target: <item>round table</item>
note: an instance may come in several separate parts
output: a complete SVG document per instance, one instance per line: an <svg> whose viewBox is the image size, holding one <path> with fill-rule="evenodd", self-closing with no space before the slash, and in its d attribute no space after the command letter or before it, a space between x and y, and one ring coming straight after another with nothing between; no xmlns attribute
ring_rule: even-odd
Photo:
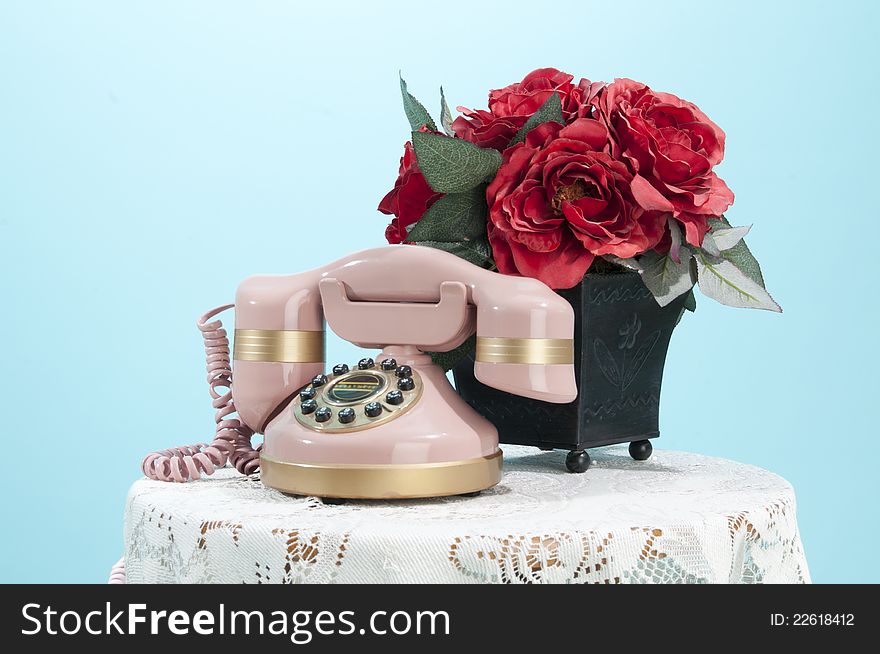
<svg viewBox="0 0 880 654"><path fill-rule="evenodd" d="M493 583L809 583L809 574L798 531L794 491L789 482L761 468L695 454L659 450L649 461L635 462L621 446L595 450L594 464L584 475L565 472L563 452L541 452L533 448L506 446L504 474L501 483L476 497L389 501L351 501L335 506L312 497L291 497L263 486L258 475L242 476L227 468L210 478L183 484L138 480L129 491L125 514L125 577L128 583L243 583L399 583L422 582Z"/></svg>

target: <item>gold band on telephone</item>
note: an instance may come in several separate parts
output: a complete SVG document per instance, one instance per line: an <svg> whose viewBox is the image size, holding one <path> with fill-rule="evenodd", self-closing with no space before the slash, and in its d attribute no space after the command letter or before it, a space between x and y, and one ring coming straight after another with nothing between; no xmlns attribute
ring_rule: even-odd
<svg viewBox="0 0 880 654"><path fill-rule="evenodd" d="M325 359L324 331L278 330L246 329L235 329L234 359L244 361L302 363L322 363Z"/></svg>
<svg viewBox="0 0 880 654"><path fill-rule="evenodd" d="M559 364L573 364L574 357L573 339L529 338L480 337L476 338L476 361L490 363L509 363L542 365Z"/></svg>

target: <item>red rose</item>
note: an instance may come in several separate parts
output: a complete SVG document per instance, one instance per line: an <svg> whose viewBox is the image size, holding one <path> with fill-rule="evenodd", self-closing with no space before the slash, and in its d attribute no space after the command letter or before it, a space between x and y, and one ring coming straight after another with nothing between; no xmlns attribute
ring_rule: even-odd
<svg viewBox="0 0 880 654"><path fill-rule="evenodd" d="M412 143L407 141L400 163L399 174L393 189L387 193L378 206L380 212L396 216L386 228L385 237L390 244L401 244L408 236L407 228L419 221L430 206L444 194L435 192L429 185L419 168Z"/></svg>
<svg viewBox="0 0 880 654"><path fill-rule="evenodd" d="M457 108L463 114L452 123L456 135L480 146L504 150L529 117L539 109L553 92L559 93L562 103L563 115L567 122L575 118L585 116L590 109L589 101L601 86L582 79L578 85L572 84L573 76L552 68L543 68L529 73L522 81L497 90L492 90L489 95L488 110L472 110L462 107Z"/></svg>
<svg viewBox="0 0 880 654"><path fill-rule="evenodd" d="M501 167L487 189L489 208L489 236L499 272L538 278L553 288L569 288L580 282L596 255L609 254L627 259L654 247L661 237L666 218L658 209L667 202L650 184L604 150L610 137L606 127L595 119L579 118L564 128L554 123L546 123L531 131L524 142L505 150Z"/></svg>
<svg viewBox="0 0 880 654"><path fill-rule="evenodd" d="M605 123L615 137L610 142L613 154L632 162L635 170L649 181L669 202L668 210L684 225L688 243L699 246L708 230L708 218L720 216L733 202L734 194L712 170L723 158L725 133L694 105L671 94L654 92L647 86L629 79L618 79L602 89L592 101L597 109L597 117Z"/></svg>

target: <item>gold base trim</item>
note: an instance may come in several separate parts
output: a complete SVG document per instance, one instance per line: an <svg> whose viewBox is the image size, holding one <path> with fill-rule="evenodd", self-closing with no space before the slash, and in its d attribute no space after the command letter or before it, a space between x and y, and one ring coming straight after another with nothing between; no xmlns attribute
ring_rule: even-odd
<svg viewBox="0 0 880 654"><path fill-rule="evenodd" d="M573 339L529 338L483 337L478 336L476 340L476 361L488 363L507 363L547 365L552 364L570 364L574 362L574 354Z"/></svg>
<svg viewBox="0 0 880 654"><path fill-rule="evenodd" d="M475 459L431 464L372 465L366 464L309 464L282 462L261 454L261 479L265 485L286 493L324 497L354 499L399 499L449 496L481 491L497 484L501 480L503 453L499 449L494 455Z"/></svg>

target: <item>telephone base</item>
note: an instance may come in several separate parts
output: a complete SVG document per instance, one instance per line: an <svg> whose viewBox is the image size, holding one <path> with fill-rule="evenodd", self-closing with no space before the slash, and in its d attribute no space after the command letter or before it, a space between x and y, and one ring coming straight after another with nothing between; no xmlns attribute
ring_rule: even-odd
<svg viewBox="0 0 880 654"><path fill-rule="evenodd" d="M501 480L502 466L502 450L489 456L460 461L420 464L306 464L279 461L265 455L261 455L261 478L265 485L286 493L331 498L364 499L408 499L459 495L478 492L495 485Z"/></svg>

